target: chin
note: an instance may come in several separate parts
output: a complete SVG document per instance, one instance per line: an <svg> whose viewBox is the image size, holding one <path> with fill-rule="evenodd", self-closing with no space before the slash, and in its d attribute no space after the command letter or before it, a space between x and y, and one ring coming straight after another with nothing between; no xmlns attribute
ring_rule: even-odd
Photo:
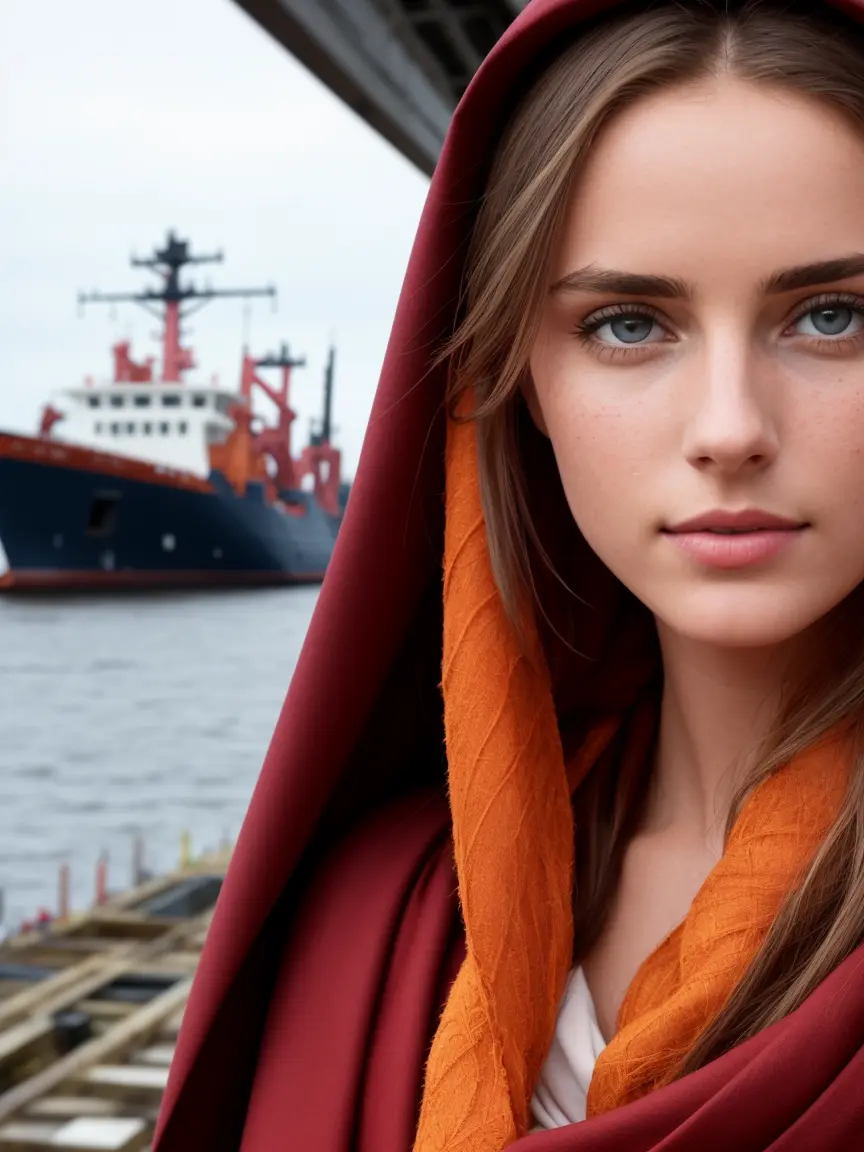
<svg viewBox="0 0 864 1152"><path fill-rule="evenodd" d="M776 646L792 640L823 619L843 597L826 601L802 596L800 588L752 587L694 589L688 594L682 590L674 599L668 593L644 599L657 621L674 634L698 643L727 648L763 648Z"/></svg>

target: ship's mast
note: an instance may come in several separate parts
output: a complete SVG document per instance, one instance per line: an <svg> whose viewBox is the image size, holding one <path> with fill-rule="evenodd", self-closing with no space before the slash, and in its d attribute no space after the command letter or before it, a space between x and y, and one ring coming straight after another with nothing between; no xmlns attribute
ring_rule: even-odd
<svg viewBox="0 0 864 1152"><path fill-rule="evenodd" d="M335 348L331 346L325 371L324 389L323 415L320 427L312 432L311 443L316 446L329 445L332 437L332 409L335 363Z"/></svg>
<svg viewBox="0 0 864 1152"><path fill-rule="evenodd" d="M307 364L305 357L297 358L292 357L289 346L283 342L280 352L275 355L271 353L255 360L255 367L268 368L278 368L282 369L281 382L281 389L279 395L282 403L278 407L288 406L289 402L290 383L292 369L296 367L303 367ZM271 399L275 398L271 394Z"/></svg>
<svg viewBox="0 0 864 1152"><path fill-rule="evenodd" d="M255 449L268 455L274 463L279 487L283 489L295 489L298 485L297 471L291 448L291 431L296 415L290 405L290 388L292 369L306 365L306 359L292 356L288 345L283 343L279 353L267 355L257 359L247 355L244 359L241 392L250 405L253 385L258 387L276 407L279 415L276 427L266 427L255 435ZM281 385L278 390L274 388L256 372L258 368L281 368Z"/></svg>
<svg viewBox="0 0 864 1152"><path fill-rule="evenodd" d="M156 315L163 323L163 381L169 383L181 383L183 371L195 366L191 351L181 346L181 321L212 299L223 298L276 297L275 287L243 289L198 289L192 283L180 284L180 270L189 265L222 262L224 254L190 255L188 242L179 239L170 231L163 250L155 249L152 256L144 259L131 257L131 266L151 269L163 278L162 290L148 290L138 293L99 293L79 294L79 304L94 302L104 303L129 302L138 303ZM183 310L182 305L189 301L198 301L197 307ZM155 312L154 304L164 304L164 312Z"/></svg>

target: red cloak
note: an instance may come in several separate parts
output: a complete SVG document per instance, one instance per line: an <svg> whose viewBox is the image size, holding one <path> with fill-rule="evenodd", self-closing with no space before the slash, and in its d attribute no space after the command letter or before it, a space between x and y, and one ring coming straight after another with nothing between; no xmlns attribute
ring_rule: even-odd
<svg viewBox="0 0 864 1152"><path fill-rule="evenodd" d="M431 353L452 330L466 244L492 150L520 79L557 37L615 1L533 0L486 60L455 114L420 222L345 523L221 896L187 1010L153 1148L159 1152L411 1152L426 1056L452 980L465 953L450 846L440 692L444 460L443 369L430 369ZM528 1152L720 1152L845 1152L864 1147L864 947L836 969L798 1011L694 1074L600 1118L519 1140ZM588 580L596 613L580 628L580 648L596 657L589 663L547 638L565 744L575 742L598 710L634 704L657 668L642 612L577 540L556 560L576 587ZM548 448L536 437L534 476L544 475L545 514L569 518ZM864 19L864 0L845 0L844 11Z"/></svg>

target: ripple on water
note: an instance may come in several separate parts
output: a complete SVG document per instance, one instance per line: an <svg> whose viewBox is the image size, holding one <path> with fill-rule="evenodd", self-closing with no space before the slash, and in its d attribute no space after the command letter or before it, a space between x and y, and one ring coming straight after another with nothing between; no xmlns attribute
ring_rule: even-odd
<svg viewBox="0 0 864 1152"><path fill-rule="evenodd" d="M95 659L88 666L87 671L98 674L103 673L133 670L136 666L135 661L124 659Z"/></svg>
<svg viewBox="0 0 864 1152"><path fill-rule="evenodd" d="M317 594L316 589L281 589L244 592L28 601L0 600L0 668L4 669L4 725L0 749L0 782L7 785L0 800L0 879L10 920L31 915L37 905L56 906L58 862L71 859L73 900L79 905L92 898L94 864L103 848L112 852L111 885L128 883L131 838L142 830L148 867L158 871L177 863L180 833L189 830L196 845L217 845L227 831L236 836L266 753Z"/></svg>
<svg viewBox="0 0 864 1152"><path fill-rule="evenodd" d="M78 765L89 765L100 761L102 754L99 749L84 747L70 749L65 752L65 759L69 764Z"/></svg>
<svg viewBox="0 0 864 1152"><path fill-rule="evenodd" d="M56 778L57 772L56 768L53 764L45 763L38 763L30 765L26 764L10 770L11 775L22 779L37 780L47 780Z"/></svg>

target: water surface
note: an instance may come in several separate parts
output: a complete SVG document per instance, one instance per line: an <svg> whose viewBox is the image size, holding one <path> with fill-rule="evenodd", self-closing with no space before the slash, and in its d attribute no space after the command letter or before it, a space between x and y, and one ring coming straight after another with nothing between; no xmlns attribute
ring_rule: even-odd
<svg viewBox="0 0 864 1152"><path fill-rule="evenodd" d="M122 888L130 882L134 836L143 836L147 866L158 871L177 863L181 832L190 832L194 848L216 847L224 837L236 838L287 689L317 596L317 588L86 597L0 598L0 882L4 891L7 925L14 926L41 906L56 909L60 865L69 863L73 904L81 908L93 900L96 864L102 850L109 853L109 887Z"/></svg>

